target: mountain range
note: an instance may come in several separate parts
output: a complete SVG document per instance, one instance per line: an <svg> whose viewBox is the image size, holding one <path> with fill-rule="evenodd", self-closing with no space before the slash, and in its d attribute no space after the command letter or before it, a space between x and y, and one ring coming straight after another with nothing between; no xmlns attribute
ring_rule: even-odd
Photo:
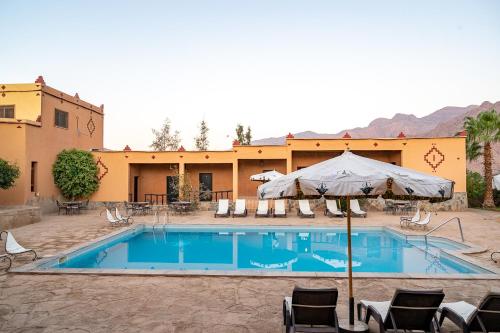
<svg viewBox="0 0 500 333"><path fill-rule="evenodd" d="M483 111L488 111L494 109L500 112L500 101L493 103L486 101L478 105L471 105L463 107L453 106L446 106L428 115L419 118L412 114L397 113L391 119L385 118L377 118L371 122L368 126L348 129L333 134L319 133L308 131L294 133L294 138L340 138L347 132L354 138L371 138L396 137L401 131L408 137L440 137L453 136L457 133L463 130L463 125L465 117L474 117ZM252 141L252 145L278 145L285 144L285 136L280 137L271 137ZM495 159L493 167L493 171L496 173L500 172L500 144L494 144L494 154ZM480 160L468 163L468 168L475 171L482 171L481 162L481 158Z"/></svg>

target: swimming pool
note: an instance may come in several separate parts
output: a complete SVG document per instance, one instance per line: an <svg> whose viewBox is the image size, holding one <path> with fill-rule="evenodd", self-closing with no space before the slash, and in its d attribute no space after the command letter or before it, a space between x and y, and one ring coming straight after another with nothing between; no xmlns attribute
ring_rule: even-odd
<svg viewBox="0 0 500 333"><path fill-rule="evenodd" d="M51 270L62 271L76 269L80 271L102 269L108 271L172 271L241 272L275 272L342 273L347 271L347 235L344 227L317 228L313 227L282 227L172 226L157 228L140 225L67 254L43 262L37 268L41 270ZM421 239L405 240L404 236L387 228L353 228L352 233L353 273L414 273L430 275L437 274L492 274L492 272L451 255L448 250L455 251L467 248L467 245L440 238L429 238L427 244Z"/></svg>

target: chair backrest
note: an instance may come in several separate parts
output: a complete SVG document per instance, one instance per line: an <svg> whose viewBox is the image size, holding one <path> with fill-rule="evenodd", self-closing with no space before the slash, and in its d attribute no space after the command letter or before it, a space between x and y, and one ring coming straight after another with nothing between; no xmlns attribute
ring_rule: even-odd
<svg viewBox="0 0 500 333"><path fill-rule="evenodd" d="M123 218L120 213L117 206L116 208L115 206L115 214L116 218L122 220L120 219L124 219Z"/></svg>
<svg viewBox="0 0 500 333"><path fill-rule="evenodd" d="M285 200L281 199L274 201L274 209L275 213L281 214L285 214L286 213L285 206Z"/></svg>
<svg viewBox="0 0 500 333"><path fill-rule="evenodd" d="M422 225L426 225L430 223L432 213L430 212L428 212L424 219L422 221L414 222L417 224Z"/></svg>
<svg viewBox="0 0 500 333"><path fill-rule="evenodd" d="M266 200L259 200L258 202L258 206L257 211L260 213L267 213L268 209L268 201Z"/></svg>
<svg viewBox="0 0 500 333"><path fill-rule="evenodd" d="M5 249L7 253L16 253L21 251L25 249L17 242L11 232L5 231L7 235L6 238L5 245Z"/></svg>
<svg viewBox="0 0 500 333"><path fill-rule="evenodd" d="M237 199L235 202L235 212L242 213L244 212L246 205L246 200L244 199Z"/></svg>
<svg viewBox="0 0 500 333"><path fill-rule="evenodd" d="M113 216L109 209L106 209L106 215L109 222L116 222L116 220Z"/></svg>
<svg viewBox="0 0 500 333"><path fill-rule="evenodd" d="M471 331L483 331L479 322L480 320L487 332L500 332L500 292L489 292L483 299L479 306L475 316L471 323L470 327Z"/></svg>
<svg viewBox="0 0 500 333"><path fill-rule="evenodd" d="M323 325L334 326L336 317L336 307L338 295L338 291L336 288L322 289L310 289L295 287L292 296L292 307L294 324L311 325Z"/></svg>
<svg viewBox="0 0 500 333"><path fill-rule="evenodd" d="M399 330L418 330L429 331L431 323L445 295L442 289L430 290L413 290L397 289L392 299L387 317L384 322L386 329L394 328L394 324Z"/></svg>
<svg viewBox="0 0 500 333"><path fill-rule="evenodd" d="M420 221L420 210L418 207L417 210L415 214L411 220L411 222L415 222L413 223Z"/></svg>
<svg viewBox="0 0 500 333"><path fill-rule="evenodd" d="M327 198L326 203L327 207L330 212L336 212L338 211L337 204L336 200L328 200Z"/></svg>
<svg viewBox="0 0 500 333"><path fill-rule="evenodd" d="M299 200L299 208L302 213L307 213L311 212L310 205L308 200Z"/></svg>
<svg viewBox="0 0 500 333"><path fill-rule="evenodd" d="M353 211L361 211L360 204L359 206L359 201L356 199L351 199L350 202L350 209Z"/></svg>
<svg viewBox="0 0 500 333"><path fill-rule="evenodd" d="M227 213L227 212L229 208L229 200L227 199L220 199L218 202L218 212L221 213Z"/></svg>

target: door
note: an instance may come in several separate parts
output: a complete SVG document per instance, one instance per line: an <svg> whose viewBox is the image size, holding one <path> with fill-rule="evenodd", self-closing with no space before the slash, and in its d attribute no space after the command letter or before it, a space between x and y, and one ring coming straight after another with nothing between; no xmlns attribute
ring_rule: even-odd
<svg viewBox="0 0 500 333"><path fill-rule="evenodd" d="M199 176L199 189L200 193L199 197L200 201L212 201L212 173L200 173Z"/></svg>
<svg viewBox="0 0 500 333"><path fill-rule="evenodd" d="M138 200L138 186L139 176L134 176L133 183L133 202L137 202Z"/></svg>
<svg viewBox="0 0 500 333"><path fill-rule="evenodd" d="M179 196L178 185L178 177L174 176L167 176L167 180L166 184L167 188L166 189L167 197L167 201L169 202L173 202L178 201Z"/></svg>

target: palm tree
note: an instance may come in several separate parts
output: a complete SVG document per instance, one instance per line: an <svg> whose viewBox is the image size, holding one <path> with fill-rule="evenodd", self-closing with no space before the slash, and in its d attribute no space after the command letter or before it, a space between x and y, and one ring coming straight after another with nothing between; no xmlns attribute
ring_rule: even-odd
<svg viewBox="0 0 500 333"><path fill-rule="evenodd" d="M475 159L481 155L483 156L484 174L486 184L483 205L484 208L495 208L493 197L492 180L492 144L496 142L500 142L500 114L494 110L481 112L476 118L468 117L466 118L464 126L467 131L467 149L468 159L471 160Z"/></svg>

